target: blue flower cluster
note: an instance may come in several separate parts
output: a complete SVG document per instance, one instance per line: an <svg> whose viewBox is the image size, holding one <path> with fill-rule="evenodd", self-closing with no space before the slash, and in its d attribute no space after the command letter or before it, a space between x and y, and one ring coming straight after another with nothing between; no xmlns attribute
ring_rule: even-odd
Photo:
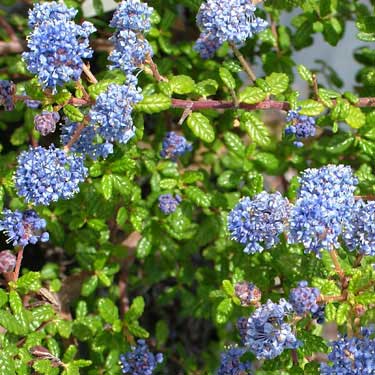
<svg viewBox="0 0 375 375"><path fill-rule="evenodd" d="M269 249L279 242L279 235L285 230L290 210L290 205L287 199L282 197L279 192L272 194L265 192L261 192L252 199L248 197L242 198L232 211L228 214L228 229L233 239L242 244L246 245L244 252L253 254L258 252L262 252L265 248Z"/></svg>
<svg viewBox="0 0 375 375"><path fill-rule="evenodd" d="M289 298L289 302L292 306L294 310L297 314L301 316L307 313L317 313L319 309L319 306L317 302L320 295L320 292L318 288L308 287L308 281L300 281L297 287L291 290Z"/></svg>
<svg viewBox="0 0 375 375"><path fill-rule="evenodd" d="M215 375L251 375L252 366L250 361L245 362L241 362L240 357L245 354L246 350L243 348L236 347L232 347L221 354L221 362L220 367Z"/></svg>
<svg viewBox="0 0 375 375"><path fill-rule="evenodd" d="M14 269L16 265L16 257L12 251L8 250L4 250L0 252L0 273L8 272L12 272Z"/></svg>
<svg viewBox="0 0 375 375"><path fill-rule="evenodd" d="M352 213L355 203L354 192L357 180L353 175L350 167L342 165L328 165L319 169L309 169L305 170L300 179L300 187L297 196L297 200L291 212L289 227L289 234L288 239L289 243L303 243L306 252L314 251L319 256L321 250L325 249L329 250L336 249L340 246L339 242L339 238L345 231L350 229L352 217Z"/></svg>
<svg viewBox="0 0 375 375"><path fill-rule="evenodd" d="M36 244L38 241L45 242L49 240L49 233L44 231L46 225L46 221L38 216L38 214L33 210L27 210L22 212L18 210L14 211L6 209L2 214L4 218L0 220L0 231L4 231L8 237L8 241L13 243L14 246L19 246L24 247L29 244Z"/></svg>
<svg viewBox="0 0 375 375"><path fill-rule="evenodd" d="M249 38L265 29L269 25L266 21L255 16L255 12L256 8L251 1L245 0L227 0L224 2L221 0L208 0L201 5L197 17L197 24L201 31L201 34L194 48L198 51L203 58L211 57L216 50L226 41L233 43L239 47Z"/></svg>
<svg viewBox="0 0 375 375"><path fill-rule="evenodd" d="M38 205L47 205L59 199L69 199L79 191L78 183L83 182L87 174L87 170L84 166L82 157L72 153L69 154L62 150L57 149L52 145L47 149L41 147L31 148L27 151L23 151L18 158L18 165L15 176L15 185L19 196L24 197L26 202Z"/></svg>
<svg viewBox="0 0 375 375"><path fill-rule="evenodd" d="M162 149L160 153L161 157L170 159L175 161L179 157L192 150L192 144L186 141L185 137L181 136L174 132L168 132L162 143Z"/></svg>
<svg viewBox="0 0 375 375"><path fill-rule="evenodd" d="M155 355L149 351L148 347L144 340L137 340L137 347L132 347L132 351L121 355L120 358L120 364L123 374L140 375L152 375L157 365L163 361L163 355L159 353Z"/></svg>
<svg viewBox="0 0 375 375"><path fill-rule="evenodd" d="M127 143L135 134L135 129L131 115L135 104L142 100L142 96L136 86L134 80L129 80L128 78L126 85L119 85L113 84L109 86L107 90L99 95L95 104L89 112L90 122L91 125L97 126L97 133L106 140L104 141L111 142L117 141L121 143Z"/></svg>
<svg viewBox="0 0 375 375"><path fill-rule="evenodd" d="M372 337L373 333L373 329L362 328L362 338L356 337L351 338L343 337L331 343L332 350L328 356L329 361L333 363L331 365L324 363L321 364L320 371L321 375L366 375L375 374L375 339Z"/></svg>
<svg viewBox="0 0 375 375"><path fill-rule="evenodd" d="M303 147L301 140L306 138L315 136L316 132L316 127L315 118L310 116L302 115L297 111L291 110L287 113L286 121L288 125L285 129L285 134L295 136L296 139L293 144L297 147Z"/></svg>
<svg viewBox="0 0 375 375"><path fill-rule="evenodd" d="M73 8L68 8L62 3L58 3L54 1L53 2L39 3L35 3L34 8L29 10L28 21L28 26L32 29L41 24L47 21L57 20L58 21L68 21L73 20L76 15L79 12Z"/></svg>
<svg viewBox="0 0 375 375"><path fill-rule="evenodd" d="M35 129L39 132L44 136L55 131L56 127L56 123L59 121L60 117L58 113L59 112L54 112L42 111L42 113L34 117L34 123Z"/></svg>
<svg viewBox="0 0 375 375"><path fill-rule="evenodd" d="M344 240L348 248L352 251L357 249L361 254L373 256L375 255L375 202L371 202L365 203L361 200L356 203L352 220L352 226L344 233Z"/></svg>
<svg viewBox="0 0 375 375"><path fill-rule="evenodd" d="M28 99L24 101L26 102L25 103L27 107L32 109L36 109L40 107L42 103L38 100Z"/></svg>
<svg viewBox="0 0 375 375"><path fill-rule="evenodd" d="M100 143L96 142L97 138L97 127L92 125L88 125L83 128L77 141L72 144L70 148L71 152L77 152L96 160L100 157L104 158L104 159L108 157L108 155L113 153L113 144L109 142ZM73 123L66 119L66 122L62 128L61 137L61 141L63 145L67 145L71 139L75 132L79 124L77 123Z"/></svg>
<svg viewBox="0 0 375 375"><path fill-rule="evenodd" d="M235 288L235 295L240 299L241 305L246 306L255 305L259 303L261 299L261 292L259 288L252 283L245 281L240 282L236 283Z"/></svg>
<svg viewBox="0 0 375 375"><path fill-rule="evenodd" d="M55 92L56 86L60 86L72 80L78 80L82 72L83 58L90 58L92 54L88 39L89 35L96 30L90 22L85 22L80 26L69 20L74 17L76 11L73 9L68 9L64 5L53 2L41 5L37 5L29 14L29 23L34 28L28 39L28 47L31 51L23 53L23 57L30 72L37 75L39 81L44 88L50 88Z"/></svg>
<svg viewBox="0 0 375 375"><path fill-rule="evenodd" d="M13 96L15 93L15 86L13 82L6 80L0 80L0 106L3 106L6 111L12 111L14 108L14 103Z"/></svg>
<svg viewBox="0 0 375 375"><path fill-rule="evenodd" d="M111 69L118 68L122 70L127 74L131 74L143 65L146 60L147 56L152 56L153 52L151 47L147 40L143 37L142 33L149 31L150 27L150 17L154 9L137 0L128 0L121 3L115 12L109 26L118 29L110 39L114 45L114 49L111 53L108 59L112 64L109 68Z"/></svg>
<svg viewBox="0 0 375 375"><path fill-rule="evenodd" d="M293 333L291 325L285 321L293 311L292 307L285 299L281 299L277 305L268 299L267 303L258 308L248 319L241 318L238 325L244 345L259 359L272 359L280 355L286 349L296 349L300 344Z"/></svg>
<svg viewBox="0 0 375 375"><path fill-rule="evenodd" d="M159 207L162 212L167 215L172 213L176 210L178 205L181 203L182 199L177 193L175 197L174 198L172 194L162 194L164 195L160 195L158 199L159 203Z"/></svg>

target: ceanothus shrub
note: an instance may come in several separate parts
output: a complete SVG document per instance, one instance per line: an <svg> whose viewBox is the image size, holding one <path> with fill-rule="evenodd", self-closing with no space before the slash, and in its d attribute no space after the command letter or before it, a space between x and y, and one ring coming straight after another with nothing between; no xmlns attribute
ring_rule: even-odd
<svg viewBox="0 0 375 375"><path fill-rule="evenodd" d="M6 0L1 2L0 25L0 375L155 374L224 375L375 374L375 172L374 168L375 146L375 18L368 2L324 0L149 0L121 0L115 9L107 10L108 3L94 0L89 18L81 1L35 3ZM349 77L340 77L321 55L320 43L348 49L341 41L348 23L356 21L358 45L352 53L361 67L352 69ZM318 64L296 65L296 52L311 46ZM342 88L354 80L357 84L346 92Z"/></svg>

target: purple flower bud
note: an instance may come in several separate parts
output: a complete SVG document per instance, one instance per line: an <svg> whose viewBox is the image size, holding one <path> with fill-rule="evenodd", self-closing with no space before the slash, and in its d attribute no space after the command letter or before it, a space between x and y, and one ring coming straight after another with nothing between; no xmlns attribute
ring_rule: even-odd
<svg viewBox="0 0 375 375"><path fill-rule="evenodd" d="M170 194L159 195L159 207L161 211L165 214L170 214L174 212L175 211L182 200L182 198L178 195L174 196Z"/></svg>
<svg viewBox="0 0 375 375"><path fill-rule="evenodd" d="M12 272L14 269L16 265L16 257L13 252L9 250L5 250L0 252L0 273L8 272Z"/></svg>
<svg viewBox="0 0 375 375"><path fill-rule="evenodd" d="M235 286L235 292L236 296L240 299L242 305L245 306L255 305L258 304L261 299L261 292L259 288L258 288L253 284L246 281L238 282Z"/></svg>
<svg viewBox="0 0 375 375"><path fill-rule="evenodd" d="M15 93L16 88L13 82L6 80L0 80L0 106L3 106L6 111L12 111L14 108L14 103L13 96Z"/></svg>
<svg viewBox="0 0 375 375"><path fill-rule="evenodd" d="M56 127L56 123L59 121L60 117L58 113L59 112L52 112L44 111L40 114L35 116L34 119L34 123L35 129L39 132L44 136L55 131Z"/></svg>

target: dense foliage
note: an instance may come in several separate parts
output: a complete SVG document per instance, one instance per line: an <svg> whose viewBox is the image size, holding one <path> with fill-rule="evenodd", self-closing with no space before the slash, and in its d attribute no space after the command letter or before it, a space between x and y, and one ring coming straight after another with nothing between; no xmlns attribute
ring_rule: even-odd
<svg viewBox="0 0 375 375"><path fill-rule="evenodd" d="M0 375L153 374L230 375L375 374L375 187L375 48L375 2L340 0L153 0L123 0L116 9L104 13L102 0L93 0L95 16L84 17L82 0L36 3L0 0L0 231ZM350 72L358 82L353 91L344 91L342 78L324 61L314 40L319 33L331 48L347 48L341 43L347 23L355 21L361 46L353 52L362 69ZM295 52L312 45L322 65L320 70L294 63ZM306 84L305 93L294 90L297 74ZM291 12L291 25L280 22L286 12Z"/></svg>

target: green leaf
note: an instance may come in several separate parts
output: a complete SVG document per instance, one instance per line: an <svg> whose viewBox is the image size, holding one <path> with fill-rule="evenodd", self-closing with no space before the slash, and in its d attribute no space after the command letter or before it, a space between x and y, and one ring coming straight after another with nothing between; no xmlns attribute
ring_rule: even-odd
<svg viewBox="0 0 375 375"><path fill-rule="evenodd" d="M150 253L152 249L152 238L148 235L146 235L142 237L138 243L136 254L137 258L140 259L146 258Z"/></svg>
<svg viewBox="0 0 375 375"><path fill-rule="evenodd" d="M111 299L107 298L100 298L98 302L98 308L100 316L102 317L105 322L112 324L119 318L119 314L117 306L115 305Z"/></svg>
<svg viewBox="0 0 375 375"><path fill-rule="evenodd" d="M65 105L63 109L64 114L72 121L75 122L82 122L84 118L83 112L82 114L80 111L80 110L72 105L68 104L69 105Z"/></svg>
<svg viewBox="0 0 375 375"><path fill-rule="evenodd" d="M224 133L224 141L229 150L241 157L243 157L245 153L245 147L244 143L241 138L237 135L231 132L228 131Z"/></svg>
<svg viewBox="0 0 375 375"><path fill-rule="evenodd" d="M117 224L123 227L128 219L128 210L124 207L120 207L117 213L116 220Z"/></svg>
<svg viewBox="0 0 375 375"><path fill-rule="evenodd" d="M190 186L185 189L185 193L187 197L191 200L197 205L201 207L206 208L210 207L211 203L211 199L210 196L197 187L193 186Z"/></svg>
<svg viewBox="0 0 375 375"><path fill-rule="evenodd" d="M223 300L222 300L217 307L216 312L216 322L219 324L223 324L227 322L233 309L232 299L231 298L227 298Z"/></svg>
<svg viewBox="0 0 375 375"><path fill-rule="evenodd" d="M346 302L340 304L337 310L336 319L337 324L339 325L343 325L348 319L348 314L350 311L350 304Z"/></svg>
<svg viewBox="0 0 375 375"><path fill-rule="evenodd" d="M173 76L169 81L169 85L170 83L173 92L180 95L188 94L194 90L195 83L193 79L188 76L184 75L179 75L177 76Z"/></svg>
<svg viewBox="0 0 375 375"><path fill-rule="evenodd" d="M325 318L327 322L332 322L336 321L336 308L334 304L330 303L328 303L325 308Z"/></svg>
<svg viewBox="0 0 375 375"><path fill-rule="evenodd" d="M269 145L271 141L268 129L265 125L257 116L252 113L248 112L244 112L241 118L241 126L248 134L254 143L264 147Z"/></svg>
<svg viewBox="0 0 375 375"><path fill-rule="evenodd" d="M103 195L106 200L107 200L111 199L113 192L113 179L111 175L104 175L101 181L101 186Z"/></svg>
<svg viewBox="0 0 375 375"><path fill-rule="evenodd" d="M313 77L312 73L308 68L301 64L302 65L298 65L297 68L299 74L303 80L308 82L310 84L314 83L313 82Z"/></svg>
<svg viewBox="0 0 375 375"><path fill-rule="evenodd" d="M355 298L356 303L366 305L375 303L375 293L371 291L372 292L368 291L370 292L365 292L361 294Z"/></svg>
<svg viewBox="0 0 375 375"><path fill-rule="evenodd" d="M133 299L132 303L128 311L125 315L125 321L130 322L128 321L138 320L142 315L144 311L145 306L145 302L143 297L141 296L137 296L137 297Z"/></svg>
<svg viewBox="0 0 375 375"><path fill-rule="evenodd" d="M160 188L166 190L170 190L177 186L177 180L173 179L164 179L160 181Z"/></svg>
<svg viewBox="0 0 375 375"><path fill-rule="evenodd" d="M224 280L223 279L222 286L224 290L227 294L228 296L232 297L236 294L235 293L234 287L230 280Z"/></svg>
<svg viewBox="0 0 375 375"><path fill-rule="evenodd" d="M129 323L127 327L128 327L130 333L135 336L140 338L144 338L145 339L149 337L149 333L143 328L139 325L138 321L133 321Z"/></svg>
<svg viewBox="0 0 375 375"><path fill-rule="evenodd" d="M200 96L205 97L213 95L217 92L219 85L216 80L211 79L207 79L200 82L195 85L195 93Z"/></svg>
<svg viewBox="0 0 375 375"><path fill-rule="evenodd" d="M135 106L136 110L150 114L161 112L166 110L170 108L171 106L171 99L168 97L162 94L152 94L154 95L145 96L143 100Z"/></svg>
<svg viewBox="0 0 375 375"><path fill-rule="evenodd" d="M265 80L268 85L269 85L271 92L271 94L276 95L280 94L284 92L288 89L289 81L289 80L288 76L284 73L272 73L271 75L266 77Z"/></svg>
<svg viewBox="0 0 375 375"><path fill-rule="evenodd" d="M357 129L361 127L365 124L366 120L366 116L365 115L361 110L360 108L352 106L350 106L349 113L345 120L351 128Z"/></svg>
<svg viewBox="0 0 375 375"><path fill-rule="evenodd" d="M224 83L229 89L233 90L236 88L236 84L235 80L233 76L229 70L223 67L220 67L219 69L219 73L220 77Z"/></svg>
<svg viewBox="0 0 375 375"><path fill-rule="evenodd" d="M98 285L98 277L97 275L93 275L91 276L83 282L81 290L81 295L86 297L92 294L96 289Z"/></svg>
<svg viewBox="0 0 375 375"><path fill-rule="evenodd" d="M27 334L28 329L17 319L18 318L7 311L3 310L0 310L0 325L10 332L19 335Z"/></svg>
<svg viewBox="0 0 375 375"><path fill-rule="evenodd" d="M251 86L253 87L248 87L243 90L239 95L239 101L245 103L250 104L254 104L258 103L262 101L267 97L267 93L266 93L261 89L257 87Z"/></svg>
<svg viewBox="0 0 375 375"><path fill-rule="evenodd" d="M61 91L57 93L54 97L54 101L58 104L62 105L69 101L69 100L72 96L72 94L68 91L69 90L63 89Z"/></svg>
<svg viewBox="0 0 375 375"><path fill-rule="evenodd" d="M40 273L38 272L29 272L17 279L17 288L21 289L23 293L27 293L31 291L39 291L41 287Z"/></svg>
<svg viewBox="0 0 375 375"><path fill-rule="evenodd" d="M300 101L298 104L299 107L301 107L300 113L304 115L312 116L316 116L320 114L325 110L324 106L320 103L316 101L311 99L307 99L307 100Z"/></svg>
<svg viewBox="0 0 375 375"><path fill-rule="evenodd" d="M319 89L318 92L319 98L320 100L326 107L331 108L333 107L333 103L331 99L331 97L327 91L328 90L323 89Z"/></svg>
<svg viewBox="0 0 375 375"><path fill-rule="evenodd" d="M210 143L215 140L215 133L213 128L210 123L209 119L202 114L197 112L194 112L188 117L187 122L188 127L191 129L195 136L201 139L205 142Z"/></svg>
<svg viewBox="0 0 375 375"><path fill-rule="evenodd" d="M169 336L169 328L167 322L164 320L159 320L156 325L155 330L155 335L158 347L163 347L167 341L167 340Z"/></svg>

